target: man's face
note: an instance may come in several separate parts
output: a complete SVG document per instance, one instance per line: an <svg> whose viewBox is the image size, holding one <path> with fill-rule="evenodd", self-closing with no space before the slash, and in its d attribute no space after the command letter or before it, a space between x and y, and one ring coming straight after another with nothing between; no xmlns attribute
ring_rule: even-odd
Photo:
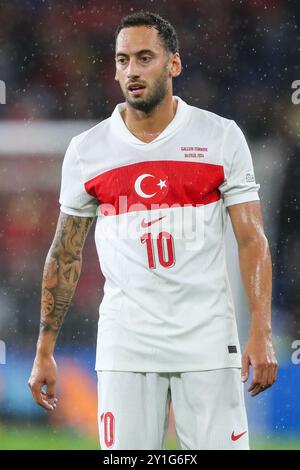
<svg viewBox="0 0 300 470"><path fill-rule="evenodd" d="M173 54L169 54L163 46L159 39L158 32L155 28L151 28L141 26L137 27L131 27L122 29L117 37L116 48L116 78L119 82L126 101L134 108L149 113L162 101L171 85L172 73L173 66L172 61ZM179 56L177 53L177 61L179 60Z"/></svg>

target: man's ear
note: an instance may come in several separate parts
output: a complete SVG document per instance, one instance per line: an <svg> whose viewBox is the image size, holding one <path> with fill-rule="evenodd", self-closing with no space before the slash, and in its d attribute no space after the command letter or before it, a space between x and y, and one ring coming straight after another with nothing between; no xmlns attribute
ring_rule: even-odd
<svg viewBox="0 0 300 470"><path fill-rule="evenodd" d="M182 66L180 56L178 52L174 53L171 60L171 73L172 77L176 77L179 76L182 70Z"/></svg>

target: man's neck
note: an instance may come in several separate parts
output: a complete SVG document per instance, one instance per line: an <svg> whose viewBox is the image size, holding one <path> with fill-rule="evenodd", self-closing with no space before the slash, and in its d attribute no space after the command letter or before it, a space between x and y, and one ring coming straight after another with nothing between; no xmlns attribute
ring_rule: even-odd
<svg viewBox="0 0 300 470"><path fill-rule="evenodd" d="M151 113L147 114L142 111L137 110L127 104L121 115L129 131L141 141L148 143L158 137L173 119L176 113L178 102L172 95L167 95L164 99Z"/></svg>

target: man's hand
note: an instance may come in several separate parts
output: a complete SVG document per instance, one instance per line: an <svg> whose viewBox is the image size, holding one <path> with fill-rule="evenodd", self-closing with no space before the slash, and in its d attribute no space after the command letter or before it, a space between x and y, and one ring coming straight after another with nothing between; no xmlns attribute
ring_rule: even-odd
<svg viewBox="0 0 300 470"><path fill-rule="evenodd" d="M252 365L253 369L253 377L252 382L248 389L251 396L255 396L268 388L275 382L277 375L277 362L270 335L264 335L260 333L256 334L252 334L249 338L244 350L242 360L242 382L247 382L249 375L249 366Z"/></svg>
<svg viewBox="0 0 300 470"><path fill-rule="evenodd" d="M29 387L37 404L49 411L55 410L58 401L55 395L55 389L57 378L57 366L53 356L51 355L44 355L40 353L37 353L34 362L32 370L31 375L28 382ZM46 387L46 392L41 388L45 385Z"/></svg>

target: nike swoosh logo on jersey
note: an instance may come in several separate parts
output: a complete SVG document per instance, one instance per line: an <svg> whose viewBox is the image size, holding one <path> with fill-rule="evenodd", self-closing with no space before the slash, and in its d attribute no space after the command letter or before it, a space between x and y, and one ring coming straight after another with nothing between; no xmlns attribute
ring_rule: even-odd
<svg viewBox="0 0 300 470"><path fill-rule="evenodd" d="M151 221L145 221L145 219L142 220L141 225L144 228L146 228L162 219L163 218L167 216L163 216L159 218Z"/></svg>
<svg viewBox="0 0 300 470"><path fill-rule="evenodd" d="M248 432L246 431L245 431L239 434L235 435L233 430L231 437L232 442L233 441L237 441L238 440L244 435Z"/></svg>

